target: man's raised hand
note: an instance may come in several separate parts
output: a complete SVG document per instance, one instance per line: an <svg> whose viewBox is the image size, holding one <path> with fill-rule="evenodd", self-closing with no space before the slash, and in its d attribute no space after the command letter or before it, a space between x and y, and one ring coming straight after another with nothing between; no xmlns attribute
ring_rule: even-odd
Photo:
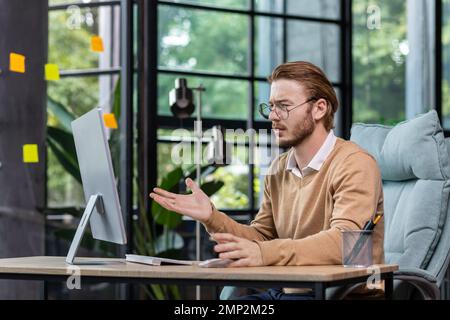
<svg viewBox="0 0 450 320"><path fill-rule="evenodd" d="M185 181L188 188L191 189L192 193L187 195L182 195L173 193L160 188L154 188L152 193L149 196L163 207L171 211L177 212L177 213L188 216L197 221L204 222L210 218L212 214L212 206L209 198L192 179L188 178Z"/></svg>

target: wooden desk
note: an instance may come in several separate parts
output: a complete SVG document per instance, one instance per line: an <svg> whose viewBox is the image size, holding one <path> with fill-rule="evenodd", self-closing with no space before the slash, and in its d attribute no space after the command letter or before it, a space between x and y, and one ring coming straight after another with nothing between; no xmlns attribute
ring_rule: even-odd
<svg viewBox="0 0 450 320"><path fill-rule="evenodd" d="M76 258L76 266L67 265L64 257L25 257L23 258L0 259L0 279L55 281L66 281L73 272L74 268L81 273L81 282L110 282L146 284L150 283L195 285L223 286L228 285L250 287L259 287L310 288L314 290L315 299L324 299L326 287L363 282L373 273L364 268L345 268L341 266L290 266L280 267L276 266L264 267L232 268L201 268L196 265L190 266L152 266L127 262L123 259L93 258ZM378 265L381 279L385 280L386 299L391 299L393 284L393 272L399 269L397 265Z"/></svg>

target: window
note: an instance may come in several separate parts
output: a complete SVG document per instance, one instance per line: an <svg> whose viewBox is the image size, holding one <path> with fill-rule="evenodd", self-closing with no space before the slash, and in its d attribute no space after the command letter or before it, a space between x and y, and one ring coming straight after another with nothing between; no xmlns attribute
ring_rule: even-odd
<svg viewBox="0 0 450 320"><path fill-rule="evenodd" d="M203 124L220 124L227 129L270 129L270 123L259 116L256 105L269 99L270 87L266 81L273 68L284 61L293 60L308 60L322 67L339 90L343 81L342 33L342 1L336 0L307 1L275 0L219 1L195 0L189 1L158 1L158 123L166 138L171 136L170 130L181 127L192 130L192 119L180 122L172 117L168 104L168 93L174 86L174 79L181 77L187 78L189 87L195 87L201 84L207 88L203 96ZM220 168L206 179L220 179L226 184L212 199L218 208L231 213L255 214L259 208L260 194L264 176L260 172L259 153L268 151L257 146L253 162L249 161L249 141L234 146L234 156L246 158L243 162ZM168 163L167 157L170 153L170 144L158 134L158 150L166 155L158 157L158 168L174 168L173 164ZM158 176L164 173L158 169Z"/></svg>
<svg viewBox="0 0 450 320"><path fill-rule="evenodd" d="M48 98L59 104L70 113L77 117L97 106L102 106L106 111L110 109L113 103L114 93L119 71L119 43L117 43L119 28L119 6L113 5L102 6L91 2L92 7L87 6L83 3L79 5L60 5L69 2L52 0L50 4L49 21L49 45L48 62L59 66L61 77L60 81L49 81L47 87ZM53 207L76 206L84 206L84 199L81 186L62 166L55 155L52 148L49 148L48 179L48 206ZM70 131L70 128L65 127L53 108L49 108L48 125ZM100 35L103 40L104 52L91 52L90 47L91 36Z"/></svg>

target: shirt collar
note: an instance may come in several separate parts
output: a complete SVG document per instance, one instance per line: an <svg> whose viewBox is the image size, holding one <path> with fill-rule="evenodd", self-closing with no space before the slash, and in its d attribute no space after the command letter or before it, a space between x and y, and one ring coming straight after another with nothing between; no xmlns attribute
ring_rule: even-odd
<svg viewBox="0 0 450 320"><path fill-rule="evenodd" d="M311 169L317 171L319 171L328 156L332 151L337 139L334 133L331 129L326 139L322 145L308 165L300 171L304 171L306 169ZM298 169L297 163L294 154L293 149L291 149L288 156L286 170L289 171L297 171Z"/></svg>

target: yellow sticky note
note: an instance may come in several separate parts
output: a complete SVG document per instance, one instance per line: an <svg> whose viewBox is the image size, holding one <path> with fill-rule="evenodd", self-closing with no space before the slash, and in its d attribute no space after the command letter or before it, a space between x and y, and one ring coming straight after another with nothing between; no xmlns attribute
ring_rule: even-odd
<svg viewBox="0 0 450 320"><path fill-rule="evenodd" d="M103 41L101 37L97 36L92 36L91 41L91 50L95 52L103 52L104 50Z"/></svg>
<svg viewBox="0 0 450 320"><path fill-rule="evenodd" d="M106 127L112 129L117 129L118 127L118 125L114 114L113 113L109 113L107 114L103 114L104 122Z"/></svg>
<svg viewBox="0 0 450 320"><path fill-rule="evenodd" d="M39 161L38 152L38 148L37 144L26 144L24 145L23 146L23 162L26 163L38 163Z"/></svg>
<svg viewBox="0 0 450 320"><path fill-rule="evenodd" d="M22 73L25 73L25 56L20 54L14 53L10 53L10 71Z"/></svg>
<svg viewBox="0 0 450 320"><path fill-rule="evenodd" d="M55 81L60 79L59 69L58 65L54 64L46 64L45 67L45 79L47 80L51 80Z"/></svg>

